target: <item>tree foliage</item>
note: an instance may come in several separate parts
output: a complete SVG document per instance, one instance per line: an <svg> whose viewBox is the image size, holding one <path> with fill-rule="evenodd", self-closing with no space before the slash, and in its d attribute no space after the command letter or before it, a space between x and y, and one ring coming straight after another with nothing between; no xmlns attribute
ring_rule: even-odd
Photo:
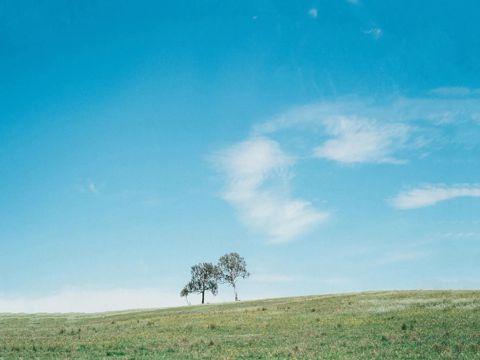
<svg viewBox="0 0 480 360"><path fill-rule="evenodd" d="M220 273L218 267L210 263L204 263L200 263L191 267L191 279L189 283L185 286L181 293L185 294L185 296L191 293L198 293L202 295L202 304L204 304L205 298L205 293L209 291L215 296L218 292L218 281L220 277Z"/></svg>
<svg viewBox="0 0 480 360"><path fill-rule="evenodd" d="M237 292L236 283L239 278L246 278L250 275L247 270L246 265L245 259L235 252L234 252L221 256L218 263L218 268L220 272L220 276L219 280L232 286L234 290L235 296L235 301L238 301L238 296Z"/></svg>
<svg viewBox="0 0 480 360"><path fill-rule="evenodd" d="M185 297L188 305L190 305L190 303L188 299L188 295L192 292L189 285L191 284L188 284L181 290L180 295L181 297Z"/></svg>

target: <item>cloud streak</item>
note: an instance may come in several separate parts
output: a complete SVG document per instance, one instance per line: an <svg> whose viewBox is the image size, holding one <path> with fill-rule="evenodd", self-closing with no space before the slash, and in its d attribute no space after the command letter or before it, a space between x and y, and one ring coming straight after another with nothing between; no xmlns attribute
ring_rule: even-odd
<svg viewBox="0 0 480 360"><path fill-rule="evenodd" d="M403 121L391 121L394 116L390 116L384 109L366 104L362 101L339 101L337 102L328 102L295 108L270 121L260 124L254 128L254 134L273 134L286 129L307 130L315 135L322 142L313 149L313 156L319 158L335 161L342 164L363 163L382 163L399 164L407 162L394 155L401 151L418 145L412 145L414 128Z"/></svg>
<svg viewBox="0 0 480 360"><path fill-rule="evenodd" d="M441 87L430 90L432 91L429 92L433 95L448 97L461 97L476 96L480 95L480 89L474 89L466 87Z"/></svg>
<svg viewBox="0 0 480 360"><path fill-rule="evenodd" d="M234 145L218 154L216 160L227 179L227 185L222 197L235 208L242 222L250 228L271 238L273 242L285 242L305 233L315 226L327 220L329 216L328 212L316 210L310 202L294 198L289 195L288 185L290 176L289 167L294 163L294 159L282 151L278 143L265 137L254 137Z"/></svg>
<svg viewBox="0 0 480 360"><path fill-rule="evenodd" d="M476 133L480 131L476 126L480 121L480 103L477 98L452 96L458 93L477 94L476 90L465 88L439 88L422 97L412 98L398 96L378 101L372 99L353 97L295 107L253 127L247 139L232 146L218 154L217 161L226 178L226 188L222 197L233 206L242 222L250 228L279 242L288 241L301 235L327 220L330 212L316 210L309 201L292 197L288 188L295 159L282 150L280 144L287 145L303 158L311 161L326 160L343 165L378 164L398 165L408 163L416 157L424 159L434 152L449 146L471 150L477 148ZM392 206L403 209L427 206L457 196L472 196L472 189L436 189L428 187L402 193L390 201ZM456 130L453 138L451 130L454 125Z"/></svg>
<svg viewBox="0 0 480 360"><path fill-rule="evenodd" d="M89 313L107 311L113 311L131 309L138 309L168 307L185 305L185 302L174 292L151 288L134 289L124 288L116 288L112 289L66 289L53 293L36 297L17 296L13 297L0 296L0 313L33 313L82 312Z"/></svg>
<svg viewBox="0 0 480 360"><path fill-rule="evenodd" d="M380 163L401 164L409 161L413 152L423 149L422 156L433 150L450 145L470 148L478 146L472 139L471 128L465 124L480 124L480 102L475 98L465 98L437 96L438 90L431 93L434 97L413 98L397 97L381 102L376 102L371 99L351 98L321 102L305 106L295 107L265 122L256 125L253 129L253 135L274 137L288 130L301 132L304 139L317 139L317 144L311 153L318 158L332 160L342 164L355 163ZM454 125L458 128L454 139L452 137L448 127ZM475 94L474 90L462 89Z"/></svg>
<svg viewBox="0 0 480 360"><path fill-rule="evenodd" d="M392 199L389 200L390 204L395 208L403 210L421 208L431 206L441 202L457 198L466 197L480 197L480 185L456 185L452 186L436 185L429 185L405 191L400 193Z"/></svg>
<svg viewBox="0 0 480 360"><path fill-rule="evenodd" d="M274 133L284 129L298 128L307 130L322 128L328 120L337 118L365 119L386 124L391 123L424 123L432 125L445 124L446 119L450 122L460 122L471 121L476 122L480 113L480 103L477 98L460 98L453 96L446 97L438 95L439 89L434 89L431 93L433 97L410 98L406 97L395 97L383 102L377 102L372 99L358 98L346 98L333 101L324 101L304 106L295 107L273 118L254 127L254 133L258 135L265 135ZM476 89L461 88L471 93L475 93ZM448 88L443 88L446 93Z"/></svg>
<svg viewBox="0 0 480 360"><path fill-rule="evenodd" d="M383 34L383 30L381 28L375 27L373 28L369 28L371 29L364 30L364 34L369 35L375 39L376 40L380 39L381 38Z"/></svg>
<svg viewBox="0 0 480 360"><path fill-rule="evenodd" d="M324 123L327 133L331 138L319 146L314 149L314 155L319 158L323 158L343 163L402 163L405 161L395 158L393 154L395 151L402 148L406 143L409 135L410 129L407 125L391 123L383 124L365 119L360 119L353 117L337 117L328 119Z"/></svg>

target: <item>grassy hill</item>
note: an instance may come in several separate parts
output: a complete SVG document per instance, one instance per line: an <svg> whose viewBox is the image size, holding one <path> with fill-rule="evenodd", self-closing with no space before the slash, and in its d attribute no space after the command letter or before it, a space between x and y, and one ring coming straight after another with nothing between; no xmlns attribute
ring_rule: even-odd
<svg viewBox="0 0 480 360"><path fill-rule="evenodd" d="M439 359L480 359L480 291L401 291L287 298L216 305L196 306L148 311L136 311L87 315L72 314L52 315L0 315L0 359L111 359L115 358L130 359L267 359L271 358L286 359Z"/></svg>

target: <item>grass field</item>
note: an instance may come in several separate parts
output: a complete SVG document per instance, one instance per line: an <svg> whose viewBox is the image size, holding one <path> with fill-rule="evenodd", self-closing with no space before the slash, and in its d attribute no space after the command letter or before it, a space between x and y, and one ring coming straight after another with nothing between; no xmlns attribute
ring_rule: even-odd
<svg viewBox="0 0 480 360"><path fill-rule="evenodd" d="M401 291L290 298L145 311L135 311L87 315L73 314L51 315L0 315L0 359L215 359L400 359L480 359L480 291Z"/></svg>

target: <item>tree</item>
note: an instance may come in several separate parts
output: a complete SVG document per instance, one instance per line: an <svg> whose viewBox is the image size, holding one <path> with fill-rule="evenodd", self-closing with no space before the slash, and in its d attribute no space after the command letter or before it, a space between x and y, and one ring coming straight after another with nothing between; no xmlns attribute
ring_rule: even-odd
<svg viewBox="0 0 480 360"><path fill-rule="evenodd" d="M241 257L238 253L232 252L233 253L226 254L219 258L218 267L220 271L220 281L227 283L233 287L235 295L235 301L238 301L237 289L236 288L236 283L239 278L246 278L250 275L246 268L246 263L243 257Z"/></svg>
<svg viewBox="0 0 480 360"><path fill-rule="evenodd" d="M188 305L190 305L190 303L188 299L188 295L191 293L189 284L188 284L181 290L180 295L181 297L185 297Z"/></svg>
<svg viewBox="0 0 480 360"><path fill-rule="evenodd" d="M202 294L202 304L204 304L205 298L205 292L209 291L215 296L218 292L218 282L220 273L218 267L210 263L200 263L191 267L191 279L184 289L188 293L198 293ZM183 293L183 289L181 293Z"/></svg>

